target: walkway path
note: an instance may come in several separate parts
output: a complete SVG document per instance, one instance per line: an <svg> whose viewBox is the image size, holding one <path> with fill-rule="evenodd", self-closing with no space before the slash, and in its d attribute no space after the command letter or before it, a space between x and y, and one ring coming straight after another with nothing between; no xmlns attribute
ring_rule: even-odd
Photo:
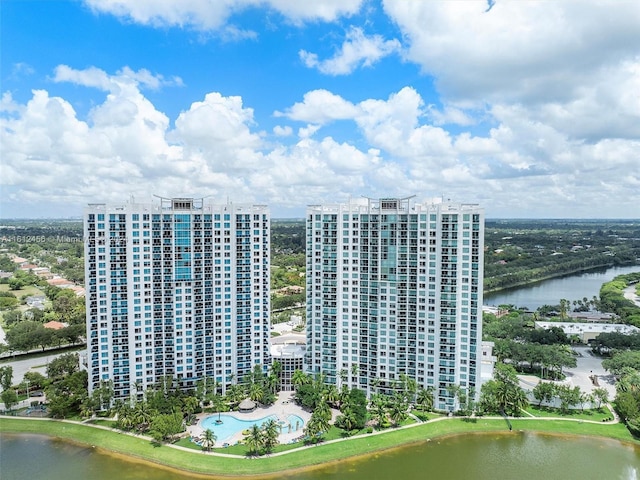
<svg viewBox="0 0 640 480"><path fill-rule="evenodd" d="M635 284L625 288L623 292L625 298L634 302L636 306L640 306L640 297L635 293L636 289L636 285Z"/></svg>
<svg viewBox="0 0 640 480"><path fill-rule="evenodd" d="M342 438L320 442L320 445L332 444L350 440L388 433L391 431L413 428L424 424L455 419L460 419L460 417L437 417L429 421L402 426L392 429L379 430L368 434ZM613 420L605 422L593 420L576 419L561 417L506 417L510 420L517 420L530 421L534 420L551 421L556 421L558 420L581 423L606 424L616 424L620 421L614 410L607 405L609 409L613 412ZM171 444L166 444L167 447L187 452L196 453L201 453L206 455L238 459L247 457L243 455L232 454L228 454L212 451L208 452ZM101 425L85 424L88 427L111 431L150 441L154 441L151 437L130 432L126 432ZM305 445L289 450L273 453L267 456L258 458L274 457L302 451L316 446L316 444ZM481 418L492 420L503 420L502 416L486 416ZM83 422L68 420L57 420L61 422L73 424L82 424ZM20 417L21 419L38 421L39 420L53 420L48 418L28 418Z"/></svg>

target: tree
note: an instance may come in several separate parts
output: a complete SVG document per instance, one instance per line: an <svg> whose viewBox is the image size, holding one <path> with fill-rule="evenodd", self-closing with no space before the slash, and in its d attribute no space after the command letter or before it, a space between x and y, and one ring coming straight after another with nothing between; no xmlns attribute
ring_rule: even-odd
<svg viewBox="0 0 640 480"><path fill-rule="evenodd" d="M386 401L384 397L380 394L376 394L372 396L370 406L370 412L373 418L376 422L379 428L383 428L388 426L387 417Z"/></svg>
<svg viewBox="0 0 640 480"><path fill-rule="evenodd" d="M532 393L535 399L539 401L539 408L543 401L549 403L554 397L556 393L556 388L555 384L548 382L539 382L533 389Z"/></svg>
<svg viewBox="0 0 640 480"><path fill-rule="evenodd" d="M519 387L517 376L515 370L512 366L498 363L495 367L494 379L484 383L481 389L480 406L481 411L488 412L503 413L510 416L519 416L522 409L528 405L528 401L525 392Z"/></svg>
<svg viewBox="0 0 640 480"><path fill-rule="evenodd" d="M214 446L217 439L216 435L214 433L211 429L206 429L203 433L201 447L203 450L210 451L213 447Z"/></svg>
<svg viewBox="0 0 640 480"><path fill-rule="evenodd" d="M337 417L336 422L336 426L348 431L354 430L356 426L356 419L354 414L352 410L349 406L344 406L346 407L342 410L342 414Z"/></svg>
<svg viewBox="0 0 640 480"><path fill-rule="evenodd" d="M560 402L560 408L562 412L567 413L570 407L579 403L581 395L580 387L577 386L572 388L566 385L561 385L563 386L559 386L557 391Z"/></svg>
<svg viewBox="0 0 640 480"><path fill-rule="evenodd" d="M64 376L56 377L47 388L47 395L48 407L50 414L53 418L64 418L79 414L82 405L87 398L87 371L75 371Z"/></svg>
<svg viewBox="0 0 640 480"><path fill-rule="evenodd" d="M433 390L435 389L431 386L426 389L422 388L418 390L416 398L416 403L420 408L421 410L426 411L432 411L434 403Z"/></svg>
<svg viewBox="0 0 640 480"><path fill-rule="evenodd" d="M23 313L18 310L11 310L4 313L3 314L3 318L6 325L9 326L19 323L23 318Z"/></svg>
<svg viewBox="0 0 640 480"><path fill-rule="evenodd" d="M261 429L255 424L254 424L245 435L245 443L249 449L248 452L251 455L258 455L260 451L263 447L263 433Z"/></svg>
<svg viewBox="0 0 640 480"><path fill-rule="evenodd" d="M15 351L28 351L40 345L46 346L48 338L50 341L53 331L45 329L41 323L32 321L21 321L15 325L12 329L7 332L6 336L6 340L11 349Z"/></svg>
<svg viewBox="0 0 640 480"><path fill-rule="evenodd" d="M269 419L263 426L263 446L266 452L270 453L273 449L279 443L278 439L279 435L279 426L273 419Z"/></svg>
<svg viewBox="0 0 640 480"><path fill-rule="evenodd" d="M616 397L614 404L615 408L622 420L626 422L631 419L637 418L640 414L640 408L638 404L638 401L634 395L630 392L619 392Z"/></svg>
<svg viewBox="0 0 640 480"><path fill-rule="evenodd" d="M13 373L13 367L9 365L8 366L0 367L0 387L2 387L2 390L7 390L11 387L12 383Z"/></svg>
<svg viewBox="0 0 640 480"><path fill-rule="evenodd" d="M309 375L305 374L302 370L298 369L293 372L292 377L292 382L297 391L297 387L298 387L305 384L311 383L311 379Z"/></svg>
<svg viewBox="0 0 640 480"><path fill-rule="evenodd" d="M46 381L46 377L38 372L33 371L29 371L24 374L24 381L27 381L32 391L35 390L44 388Z"/></svg>
<svg viewBox="0 0 640 480"><path fill-rule="evenodd" d="M48 379L54 380L76 372L79 368L79 364L78 355L74 353L67 353L56 358L50 361L46 368Z"/></svg>
<svg viewBox="0 0 640 480"><path fill-rule="evenodd" d="M408 405L404 396L396 393L392 398L390 403L390 407L389 416L396 426L398 426L406 419L407 415L407 411Z"/></svg>
<svg viewBox="0 0 640 480"><path fill-rule="evenodd" d="M615 351L611 358L604 359L601 366L615 375L620 375L622 371L625 367L629 367L635 370L640 370L640 351L626 350L622 351Z"/></svg>
<svg viewBox="0 0 640 480"><path fill-rule="evenodd" d="M359 429L364 428L367 418L367 401L365 391L355 388L350 390L345 402L345 406L340 406L344 409L346 405L352 412L354 416L354 422L355 420L354 428Z"/></svg>
<svg viewBox="0 0 640 480"><path fill-rule="evenodd" d="M341 385L346 381L348 377L348 373L347 369L343 368L339 371L338 376L340 379L340 385Z"/></svg>
<svg viewBox="0 0 640 480"><path fill-rule="evenodd" d="M261 401L264 397L264 391L262 385L258 383L252 383L249 387L249 398L254 401L257 402L261 402Z"/></svg>
<svg viewBox="0 0 640 480"><path fill-rule="evenodd" d="M171 441L175 435L183 431L183 415L180 411L176 411L171 414L161 414L154 417L151 424L150 433L153 439L159 443L167 440Z"/></svg>
<svg viewBox="0 0 640 480"><path fill-rule="evenodd" d="M329 430L329 425L325 418L313 412L311 417L304 428L304 432L309 441L315 443L322 440L324 433Z"/></svg>
<svg viewBox="0 0 640 480"><path fill-rule="evenodd" d="M340 397L339 393L335 385L329 384L331 385L327 385L324 391L324 398L327 403L337 407Z"/></svg>
<svg viewBox="0 0 640 480"><path fill-rule="evenodd" d="M605 388L600 387L593 390L592 394L593 392L594 399L597 403L597 409L600 410L602 404L606 404L609 401L608 392Z"/></svg>
<svg viewBox="0 0 640 480"><path fill-rule="evenodd" d="M5 407L5 409L10 411L14 405L18 404L18 397L16 391L10 388L4 390L0 396Z"/></svg>
<svg viewBox="0 0 640 480"><path fill-rule="evenodd" d="M100 410L106 410L110 408L114 395L113 380L101 380L98 388L95 389L92 393L93 404L95 409Z"/></svg>

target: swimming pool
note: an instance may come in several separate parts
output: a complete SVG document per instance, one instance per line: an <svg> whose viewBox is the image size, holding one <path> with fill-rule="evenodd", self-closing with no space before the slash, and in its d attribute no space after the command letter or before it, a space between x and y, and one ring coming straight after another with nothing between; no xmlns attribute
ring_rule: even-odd
<svg viewBox="0 0 640 480"><path fill-rule="evenodd" d="M237 433L249 429L254 425L260 427L269 420L273 420L281 426L281 433L303 432L304 420L300 417L296 415L287 415L285 420L280 420L277 415L271 415L260 419L248 420L242 420L227 414L216 415L205 418L201 423L202 430L212 429L217 438L216 444L224 443ZM223 424L215 424L219 417Z"/></svg>

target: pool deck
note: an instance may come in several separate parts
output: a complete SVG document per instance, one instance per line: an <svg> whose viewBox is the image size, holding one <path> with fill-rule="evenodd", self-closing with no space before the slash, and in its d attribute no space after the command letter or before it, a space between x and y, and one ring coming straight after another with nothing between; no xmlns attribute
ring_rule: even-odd
<svg viewBox="0 0 640 480"><path fill-rule="evenodd" d="M251 412L245 413L234 411L221 413L224 415L230 415L240 420L259 420L265 417L272 416L276 416L280 420L285 421L289 415L296 415L303 419L305 426L312 414L296 404L293 399L294 392L286 392L280 392L276 401L273 405L257 408ZM279 440L281 444L292 443L295 439L299 439L304 436L302 425L296 430L296 425L291 425L291 429L289 429L288 423L282 429ZM202 422L205 418L218 415L214 413L202 413L197 415L198 421L195 425L188 426L187 431L191 437L202 437L204 430L202 426ZM242 432L238 432L227 438L219 438L216 442L215 448L219 448L223 446L223 442L233 446L244 438ZM334 419L338 412L332 412Z"/></svg>

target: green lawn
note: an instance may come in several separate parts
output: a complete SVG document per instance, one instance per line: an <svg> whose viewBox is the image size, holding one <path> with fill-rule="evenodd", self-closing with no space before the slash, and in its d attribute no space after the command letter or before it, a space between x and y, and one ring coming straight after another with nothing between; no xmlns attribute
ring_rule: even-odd
<svg viewBox="0 0 640 480"><path fill-rule="evenodd" d="M9 285L7 284L0 284L0 292L10 292L14 294L19 300L25 295L32 296L40 296L44 295L43 291L39 288L32 285L23 287L19 290L10 290Z"/></svg>
<svg viewBox="0 0 640 480"><path fill-rule="evenodd" d="M112 431L108 431L83 425L52 420L32 420L3 417L0 421L0 432L44 434L68 439L85 444L98 446L111 451L180 469L199 473L218 474L251 475L266 474L301 468L370 453L446 435L465 433L488 432L509 433L503 420L482 418L470 420L456 418L435 422L429 422L404 429L391 429L383 434L354 437L346 441L309 447L286 455L261 458L255 461L247 461L242 458L213 457L203 454L198 450L187 452L166 446L155 447L149 440ZM517 419L511 421L514 429L518 430L607 437L640 444L633 439L623 424L596 424L557 420L531 420ZM233 453L231 448L217 449L216 452ZM241 446L240 455L244 455L245 449Z"/></svg>

